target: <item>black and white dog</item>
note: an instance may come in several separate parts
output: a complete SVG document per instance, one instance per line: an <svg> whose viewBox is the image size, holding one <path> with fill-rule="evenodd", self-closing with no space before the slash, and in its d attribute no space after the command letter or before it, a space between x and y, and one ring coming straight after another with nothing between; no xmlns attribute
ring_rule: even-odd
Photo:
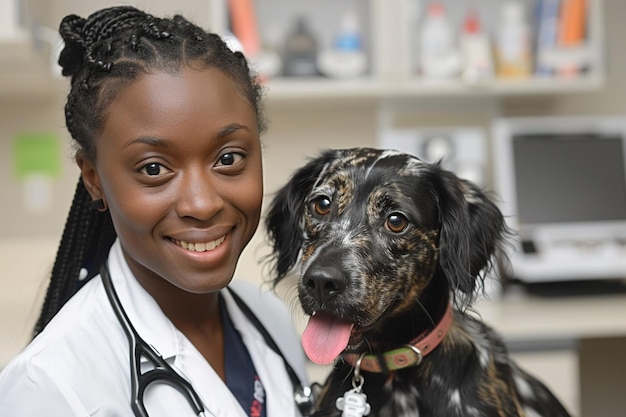
<svg viewBox="0 0 626 417"><path fill-rule="evenodd" d="M301 340L307 354L316 363L336 363L316 405L315 416L375 416L398 417L433 416L458 417L568 416L567 411L544 385L517 367L509 358L504 344L495 332L468 312L508 232L501 213L493 202L475 185L434 164L428 164L412 156L394 151L365 148L327 150L298 170L274 198L266 218L266 226L273 250L272 263L276 283L298 264L302 267L298 287L299 301L310 320Z"/></svg>

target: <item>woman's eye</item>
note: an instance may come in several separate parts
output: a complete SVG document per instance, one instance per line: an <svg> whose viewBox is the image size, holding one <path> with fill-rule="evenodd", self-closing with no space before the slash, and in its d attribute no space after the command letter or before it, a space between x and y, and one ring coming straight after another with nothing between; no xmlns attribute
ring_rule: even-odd
<svg viewBox="0 0 626 417"><path fill-rule="evenodd" d="M329 198L325 197L321 197L314 201L313 207L315 212L319 215L325 215L329 213L331 208L331 202Z"/></svg>
<svg viewBox="0 0 626 417"><path fill-rule="evenodd" d="M230 166L235 164L239 162L244 158L241 154L234 152L228 152L220 156L218 165L221 166Z"/></svg>
<svg viewBox="0 0 626 417"><path fill-rule="evenodd" d="M166 172L166 170L161 164L157 163L151 163L144 165L139 171L149 176L157 176L162 174Z"/></svg>
<svg viewBox="0 0 626 417"><path fill-rule="evenodd" d="M409 223L407 218L403 215L399 213L392 213L387 219L385 223L385 228L390 231L394 233L398 233L402 232L407 228Z"/></svg>

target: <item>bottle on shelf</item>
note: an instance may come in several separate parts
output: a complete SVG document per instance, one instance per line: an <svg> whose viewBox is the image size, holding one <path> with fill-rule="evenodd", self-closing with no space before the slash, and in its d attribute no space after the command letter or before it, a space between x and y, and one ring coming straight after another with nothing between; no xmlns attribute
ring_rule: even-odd
<svg viewBox="0 0 626 417"><path fill-rule="evenodd" d="M317 64L317 57L318 51L317 42L312 32L306 19L301 15L295 22L294 29L289 33L285 42L283 56L283 75L289 77L298 77L315 76L319 75Z"/></svg>
<svg viewBox="0 0 626 417"><path fill-rule="evenodd" d="M443 4L438 2L432 2L428 7L419 32L419 72L422 77L427 78L440 78L448 79L458 76L461 66L461 60L454 29L452 24L447 16L446 10Z"/></svg>
<svg viewBox="0 0 626 417"><path fill-rule="evenodd" d="M338 78L343 79L359 77L365 73L367 69L367 56L363 48L363 43L361 30L357 14L353 11L348 11L343 15L337 35L331 48L326 49L319 54L317 63L319 70L322 74L332 78Z"/></svg>
<svg viewBox="0 0 626 417"><path fill-rule="evenodd" d="M460 40L460 47L462 55L462 69L461 76L464 81L470 84L476 84L491 80L494 74L492 54L492 50L489 37L482 28L481 22L476 10L470 9L467 14L463 23L463 28Z"/></svg>
<svg viewBox="0 0 626 417"><path fill-rule="evenodd" d="M501 78L526 78L531 76L532 68L531 37L531 32L526 18L523 4L517 0L505 2L501 8L501 17L497 33L495 45L496 69L497 76Z"/></svg>

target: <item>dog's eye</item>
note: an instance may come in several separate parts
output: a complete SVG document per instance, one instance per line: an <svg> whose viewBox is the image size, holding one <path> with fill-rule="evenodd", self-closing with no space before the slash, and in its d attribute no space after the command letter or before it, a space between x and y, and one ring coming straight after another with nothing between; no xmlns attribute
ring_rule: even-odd
<svg viewBox="0 0 626 417"><path fill-rule="evenodd" d="M385 223L385 228L390 231L395 233L399 233L403 231L407 228L408 224L408 219L403 215L399 213L392 213L387 219Z"/></svg>
<svg viewBox="0 0 626 417"><path fill-rule="evenodd" d="M313 207L316 213L320 215L325 215L329 213L331 208L331 200L326 197L320 197L314 201Z"/></svg>

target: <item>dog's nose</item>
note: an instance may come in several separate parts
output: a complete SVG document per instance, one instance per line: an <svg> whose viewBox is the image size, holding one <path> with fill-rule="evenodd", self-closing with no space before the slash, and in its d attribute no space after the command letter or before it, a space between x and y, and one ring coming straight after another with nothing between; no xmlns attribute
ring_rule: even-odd
<svg viewBox="0 0 626 417"><path fill-rule="evenodd" d="M304 283L310 294L323 303L330 300L343 291L346 287L347 280L344 274L335 268L318 267L306 274Z"/></svg>

